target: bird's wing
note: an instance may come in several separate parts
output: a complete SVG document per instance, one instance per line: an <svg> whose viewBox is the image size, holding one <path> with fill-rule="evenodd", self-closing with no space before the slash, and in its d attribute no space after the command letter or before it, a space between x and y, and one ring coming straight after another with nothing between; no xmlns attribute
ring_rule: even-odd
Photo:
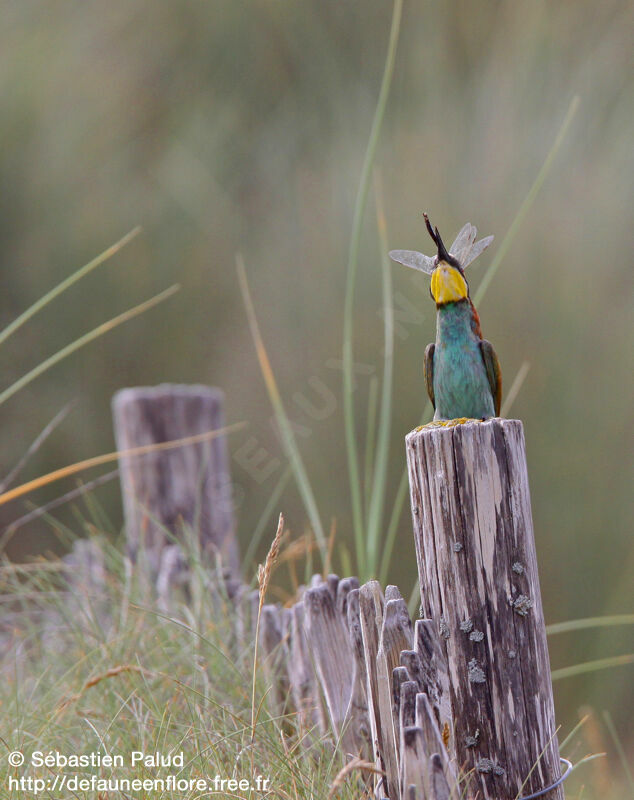
<svg viewBox="0 0 634 800"><path fill-rule="evenodd" d="M393 260L406 266L423 271L428 274L431 274L436 265L436 258L427 256L419 252L406 250L393 250L389 252L389 257Z"/></svg>
<svg viewBox="0 0 634 800"><path fill-rule="evenodd" d="M498 359L493 347L489 341L482 339L480 342L480 347L485 367L488 380L493 397L496 417L500 415L502 391L502 384L501 371Z"/></svg>
<svg viewBox="0 0 634 800"><path fill-rule="evenodd" d="M427 391L434 410L435 410L435 399L433 383L434 369L434 358L435 344L430 342L425 349L424 362L424 374Z"/></svg>

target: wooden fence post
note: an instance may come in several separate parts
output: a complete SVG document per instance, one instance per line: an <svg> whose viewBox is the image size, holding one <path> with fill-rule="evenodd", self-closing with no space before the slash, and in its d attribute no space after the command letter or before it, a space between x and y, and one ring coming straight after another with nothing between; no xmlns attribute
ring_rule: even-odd
<svg viewBox="0 0 634 800"><path fill-rule="evenodd" d="M424 427L406 436L410 491L423 614L435 621L448 668L453 725L453 750L463 774L473 769L466 796L500 800L508 800L544 789L561 776L550 672L534 542L522 423L516 420L493 419L447 427ZM548 800L564 800L561 786L543 796Z"/></svg>
<svg viewBox="0 0 634 800"><path fill-rule="evenodd" d="M225 438L221 436L210 440L120 459L120 472L129 552L134 561L141 547L154 573L159 573L163 551L170 542L165 530L181 539L183 523L194 530L204 554L220 557L223 565L236 577L239 572L239 558L234 526L228 453ZM112 405L117 449L123 450L185 438L220 428L224 426L223 395L220 390L210 387L165 384L161 386L123 389L114 396Z"/></svg>

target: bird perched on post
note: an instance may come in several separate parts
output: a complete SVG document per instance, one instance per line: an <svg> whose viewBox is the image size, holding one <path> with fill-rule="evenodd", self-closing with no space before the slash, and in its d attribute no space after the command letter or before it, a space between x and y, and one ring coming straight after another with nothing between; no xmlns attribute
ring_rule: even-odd
<svg viewBox="0 0 634 800"><path fill-rule="evenodd" d="M501 394L501 373L498 360L492 345L482 337L479 316L469 296L469 289L464 270L493 241L493 235L476 242L477 229L468 222L460 231L448 253L437 228L432 228L428 216L424 214L427 229L437 248L437 256L430 257L414 251L394 250L388 253L393 260L431 275L430 291L437 307L437 327L436 342L428 345L425 351L424 373L427 390L435 411L434 420L450 420L458 418L486 419L500 414Z"/></svg>

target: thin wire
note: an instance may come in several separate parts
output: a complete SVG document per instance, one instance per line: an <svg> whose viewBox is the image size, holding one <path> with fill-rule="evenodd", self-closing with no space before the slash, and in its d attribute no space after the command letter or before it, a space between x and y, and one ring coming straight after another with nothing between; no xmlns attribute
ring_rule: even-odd
<svg viewBox="0 0 634 800"><path fill-rule="evenodd" d="M560 757L560 761L566 765L566 770L562 776L553 784L530 795L518 798L517 800L534 800L544 795L561 785L571 772L573 768L572 764L567 758ZM382 777L380 784L386 780ZM386 798L382 798L382 800L389 800Z"/></svg>
<svg viewBox="0 0 634 800"><path fill-rule="evenodd" d="M561 785L571 772L573 768L572 763L567 759L560 757L560 761L566 765L566 770L558 780L551 785L532 794L527 796L523 796L517 800L533 800L546 794Z"/></svg>

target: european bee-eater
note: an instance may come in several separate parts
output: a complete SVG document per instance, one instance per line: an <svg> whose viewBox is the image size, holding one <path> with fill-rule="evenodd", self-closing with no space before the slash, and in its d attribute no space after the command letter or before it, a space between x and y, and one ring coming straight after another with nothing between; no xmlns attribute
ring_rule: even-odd
<svg viewBox="0 0 634 800"><path fill-rule="evenodd" d="M393 260L431 275L430 291L437 307L437 331L435 343L430 343L425 350L424 372L427 391L435 411L434 420L450 420L458 418L483 419L499 415L502 389L499 363L492 345L482 337L479 316L469 296L469 288L464 272L465 268L480 255L493 239L491 235L475 243L477 229L468 223L460 231L448 253L437 228L432 228L426 213L424 215L427 228L437 248L437 256L431 257L413 251L395 250L388 253Z"/></svg>

